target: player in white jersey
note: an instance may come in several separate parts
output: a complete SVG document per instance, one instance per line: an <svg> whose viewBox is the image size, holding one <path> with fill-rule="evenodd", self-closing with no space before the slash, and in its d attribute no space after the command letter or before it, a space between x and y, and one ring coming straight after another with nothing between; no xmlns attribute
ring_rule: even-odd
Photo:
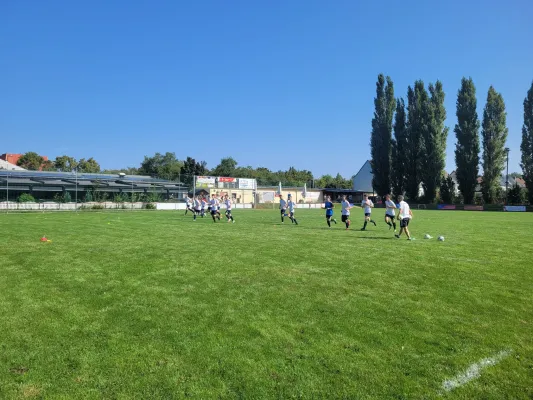
<svg viewBox="0 0 533 400"><path fill-rule="evenodd" d="M200 214L201 210L201 205L200 196L198 196L193 199L194 209L193 220L196 220L198 214Z"/></svg>
<svg viewBox="0 0 533 400"><path fill-rule="evenodd" d="M210 204L210 212L214 222L216 222L217 218L220 222L220 214L218 211L219 201L214 193L211 197Z"/></svg>
<svg viewBox="0 0 533 400"><path fill-rule="evenodd" d="M347 200L345 195L342 196L341 208L342 220L346 225L346 230L348 230L351 223L350 218L350 209L353 207Z"/></svg>
<svg viewBox="0 0 533 400"><path fill-rule="evenodd" d="M385 208L386 206L385 221L388 226L389 224L389 230L393 228L394 228L394 232L396 232L395 211L397 207L396 207L395 203L391 200L391 197L388 193L385 198Z"/></svg>
<svg viewBox="0 0 533 400"><path fill-rule="evenodd" d="M413 214L408 204L404 200L404 196L398 196L399 204L399 209L398 220L400 220L400 231L398 235L394 236L399 239L403 232L405 231L408 241L413 239L410 234L408 227L410 221L413 217Z"/></svg>
<svg viewBox="0 0 533 400"><path fill-rule="evenodd" d="M279 209L280 209L281 217L281 222L284 223L284 217L287 216L286 212L287 206L287 202L283 199L281 193L279 197L280 198Z"/></svg>
<svg viewBox="0 0 533 400"><path fill-rule="evenodd" d="M295 203L294 202L292 199L291 194L288 195L288 200L287 205L289 212L289 217L294 224L298 225L298 223L295 217L294 216Z"/></svg>
<svg viewBox="0 0 533 400"><path fill-rule="evenodd" d="M372 222L376 227L376 223L371 218L371 210L374 206L373 202L367 197L369 196L365 194L363 197L363 202L362 200L361 206L364 210L365 215L364 220L364 225L362 229L361 227L361 231L365 231L368 222Z"/></svg>
<svg viewBox="0 0 533 400"><path fill-rule="evenodd" d="M205 216L205 211L207 203L204 197L201 197L201 214L200 214L202 218Z"/></svg>
<svg viewBox="0 0 533 400"><path fill-rule="evenodd" d="M184 215L187 215L188 211L191 211L194 215L194 211L192 207L193 205L193 200L187 196L186 199L186 210Z"/></svg>
<svg viewBox="0 0 533 400"><path fill-rule="evenodd" d="M230 198L226 194L225 199L226 210L225 214L227 219L228 224L230 222L235 223L235 221L232 215L232 202Z"/></svg>
<svg viewBox="0 0 533 400"><path fill-rule="evenodd" d="M211 200L210 195L206 195L208 196L205 198L207 209L207 214L209 215L211 212Z"/></svg>

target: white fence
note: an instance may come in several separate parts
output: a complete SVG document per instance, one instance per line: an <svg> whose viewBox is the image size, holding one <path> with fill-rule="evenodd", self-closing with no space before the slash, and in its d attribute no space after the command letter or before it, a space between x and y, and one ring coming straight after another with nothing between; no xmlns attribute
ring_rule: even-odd
<svg viewBox="0 0 533 400"><path fill-rule="evenodd" d="M22 203L14 202L4 202L0 202L0 210L9 211L71 211L89 209L122 210L139 210L145 208L146 203L138 202L130 203L126 202L122 203L108 202L103 202L99 203L95 202L83 203L60 203L50 202L38 203L26 202ZM151 203L155 205L157 210L186 210L186 203ZM239 209L251 209L253 208L252 204L235 204L232 208ZM226 208L223 204L221 208Z"/></svg>

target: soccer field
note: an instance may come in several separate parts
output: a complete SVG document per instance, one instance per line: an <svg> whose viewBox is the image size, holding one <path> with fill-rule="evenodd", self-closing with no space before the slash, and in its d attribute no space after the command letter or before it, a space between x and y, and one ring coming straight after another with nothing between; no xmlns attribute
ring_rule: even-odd
<svg viewBox="0 0 533 400"><path fill-rule="evenodd" d="M388 399L435 398L532 399L533 393L533 214L445 211L417 211L410 227L416 241L396 240L383 220L384 209L373 211L379 225L361 233L362 210L355 210L349 232L341 223L328 229L322 210L297 210L299 226L292 225L287 218L281 226L278 210L234 210L236 224L215 223L209 218L194 220L180 212L41 213L0 215L2 260L0 268L0 398L88 399L253 398L327 398ZM43 234L53 242L40 243ZM423 240L426 232L436 239ZM445 242L435 240L443 234Z"/></svg>

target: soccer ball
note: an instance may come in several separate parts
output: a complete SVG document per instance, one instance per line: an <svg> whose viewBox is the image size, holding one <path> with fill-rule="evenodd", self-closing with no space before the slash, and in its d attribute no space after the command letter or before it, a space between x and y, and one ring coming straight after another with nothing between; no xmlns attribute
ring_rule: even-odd
<svg viewBox="0 0 533 400"><path fill-rule="evenodd" d="M442 236L439 236L438 239L438 241L443 241L446 239Z"/></svg>
<svg viewBox="0 0 533 400"><path fill-rule="evenodd" d="M433 237L428 234L427 234L423 237L426 239L433 239L431 238Z"/></svg>

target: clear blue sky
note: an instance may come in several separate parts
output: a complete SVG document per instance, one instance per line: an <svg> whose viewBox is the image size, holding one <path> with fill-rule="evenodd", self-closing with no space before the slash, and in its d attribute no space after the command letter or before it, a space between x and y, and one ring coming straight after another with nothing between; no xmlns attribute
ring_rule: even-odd
<svg viewBox="0 0 533 400"><path fill-rule="evenodd" d="M472 76L477 87L480 118L490 84L503 94L508 112L510 170L518 171L523 108L522 102L533 79L533 0L368 1L345 1L327 2L315 0L267 1L96 0L88 2L47 0L17 1L0 1L0 141L0 153L35 151L50 157L66 154L79 158L95 157L104 169L139 165L145 155L168 151L175 152L180 159L190 155L214 167L223 156L233 156L242 165L263 166L276 170L291 167L310 170L316 175L340 173L347 177L355 173L369 156L369 138L377 73L391 75L397 96L406 96L407 86L419 78L428 83L440 79L445 87L449 130L447 171L454 169L454 135L456 95L462 76Z"/></svg>

